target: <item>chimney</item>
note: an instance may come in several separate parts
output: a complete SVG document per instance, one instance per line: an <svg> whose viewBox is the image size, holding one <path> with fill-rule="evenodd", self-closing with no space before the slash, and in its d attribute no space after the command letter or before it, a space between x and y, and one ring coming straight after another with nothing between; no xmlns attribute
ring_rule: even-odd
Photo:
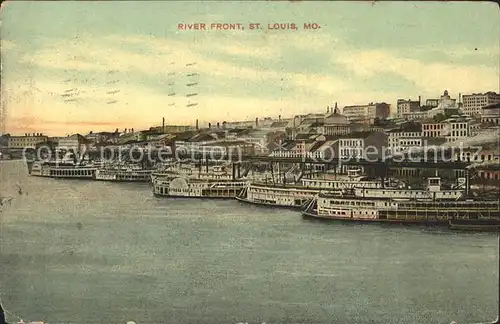
<svg viewBox="0 0 500 324"><path fill-rule="evenodd" d="M132 127L131 132L134 133L134 128L133 129Z"/></svg>
<svg viewBox="0 0 500 324"><path fill-rule="evenodd" d="M208 127L210 130L211 126L211 123L208 123Z"/></svg>
<svg viewBox="0 0 500 324"><path fill-rule="evenodd" d="M419 98L419 107L421 104L421 96L417 97Z"/></svg>
<svg viewBox="0 0 500 324"><path fill-rule="evenodd" d="M220 126L220 123L218 121L217 123L217 127L219 130Z"/></svg>
<svg viewBox="0 0 500 324"><path fill-rule="evenodd" d="M281 121L281 115L279 115L279 121Z"/></svg>
<svg viewBox="0 0 500 324"><path fill-rule="evenodd" d="M124 131L124 133L127 133L127 128L125 128Z"/></svg>
<svg viewBox="0 0 500 324"><path fill-rule="evenodd" d="M199 122L197 118L196 121L196 130L199 130Z"/></svg>
<svg viewBox="0 0 500 324"><path fill-rule="evenodd" d="M255 119L255 125L257 129L258 126L258 118Z"/></svg>
<svg viewBox="0 0 500 324"><path fill-rule="evenodd" d="M164 134L165 130L165 119L163 116L162 123L162 131Z"/></svg>

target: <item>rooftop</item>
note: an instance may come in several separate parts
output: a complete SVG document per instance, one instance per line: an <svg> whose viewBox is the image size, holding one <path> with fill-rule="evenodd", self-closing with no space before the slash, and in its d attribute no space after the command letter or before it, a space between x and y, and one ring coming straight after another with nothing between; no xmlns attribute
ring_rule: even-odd
<svg viewBox="0 0 500 324"><path fill-rule="evenodd" d="M500 103L495 103L497 104L493 104L486 106L482 107L482 109L496 109L500 108Z"/></svg>

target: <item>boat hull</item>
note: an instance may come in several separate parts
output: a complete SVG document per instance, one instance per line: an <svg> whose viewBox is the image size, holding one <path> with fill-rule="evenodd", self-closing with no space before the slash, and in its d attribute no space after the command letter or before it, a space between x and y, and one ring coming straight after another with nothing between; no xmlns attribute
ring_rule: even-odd
<svg viewBox="0 0 500 324"><path fill-rule="evenodd" d="M305 205L286 205L268 202L261 202L253 200L251 200L237 196L235 198L239 201L246 204L250 204L258 206L267 207L278 208L294 210L300 210Z"/></svg>
<svg viewBox="0 0 500 324"><path fill-rule="evenodd" d="M456 220L450 220L449 225L450 229L460 231L480 231L482 232L487 231L496 232L500 231L500 220L496 221L488 220L480 221L482 220L466 220L462 221Z"/></svg>
<svg viewBox="0 0 500 324"><path fill-rule="evenodd" d="M445 220L416 220L394 219L365 218L357 218L341 217L326 215L319 215L312 212L302 211L301 213L304 218L325 220L332 221L346 222L367 223L373 223L396 224L422 225L437 226L435 225L447 226L449 221Z"/></svg>

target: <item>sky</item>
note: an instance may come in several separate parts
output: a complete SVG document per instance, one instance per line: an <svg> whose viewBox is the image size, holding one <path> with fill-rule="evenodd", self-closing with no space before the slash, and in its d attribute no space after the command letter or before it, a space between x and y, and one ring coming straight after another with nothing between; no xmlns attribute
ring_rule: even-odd
<svg viewBox="0 0 500 324"><path fill-rule="evenodd" d="M437 98L447 89L452 97L473 92L499 91L500 27L499 6L493 2L376 2L349 2L261 1L237 2L153 1L54 2L6 1L1 7L1 88L0 133L22 134L28 132L41 132L52 136L130 128L144 129L161 124L164 116L167 124L194 124L197 118L201 124L279 116L287 117L310 112L324 112L337 101L339 106L380 102L390 103L394 112L397 99ZM197 23L241 23L245 30L178 30L178 23L192 24ZM267 26L276 23L296 23L298 30L269 30ZM319 29L303 29L304 23L318 23ZM260 23L262 28L250 30L248 23Z"/></svg>

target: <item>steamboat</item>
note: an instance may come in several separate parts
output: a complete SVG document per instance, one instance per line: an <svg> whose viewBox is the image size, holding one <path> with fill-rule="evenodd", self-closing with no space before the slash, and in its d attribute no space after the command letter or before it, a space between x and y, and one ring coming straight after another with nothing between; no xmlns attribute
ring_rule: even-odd
<svg viewBox="0 0 500 324"><path fill-rule="evenodd" d="M31 176L35 176L57 178L80 179L94 179L96 171L98 167L92 163L75 163L71 161L66 161L46 161L44 162L36 161L32 164L29 172Z"/></svg>
<svg viewBox="0 0 500 324"><path fill-rule="evenodd" d="M98 180L108 181L127 182L149 182L151 176L152 170L146 170L137 165L132 164L130 165L124 164L126 165L109 164L111 165L106 165L100 168L95 171L95 179Z"/></svg>
<svg viewBox="0 0 500 324"><path fill-rule="evenodd" d="M323 219L369 222L409 223L445 225L466 223L470 226L474 224L481 224L491 226L500 224L500 204L498 200L468 199L464 188L442 190L440 177L432 177L428 179L427 189L407 189L395 191L385 189L385 197L383 189L377 189L370 193L363 190L346 190L342 194L326 192L321 192L307 204L302 211L302 216ZM363 191L366 195L360 195Z"/></svg>
<svg viewBox="0 0 500 324"><path fill-rule="evenodd" d="M163 166L159 167L151 173L151 180L160 179L174 179L178 177L183 177L189 179L196 179L210 181L232 181L235 177L235 169L233 164L232 174L228 171L229 165L227 164L218 164L210 166L207 164L204 168L200 162L197 166L193 163L184 163L177 162L173 163L170 163Z"/></svg>
<svg viewBox="0 0 500 324"><path fill-rule="evenodd" d="M379 181L376 179L360 175L360 169L347 170L347 175L335 175L333 179L326 179L332 175L328 173L323 174L324 179L314 178L307 178L301 179L299 183L291 184L284 184L257 182L250 182L236 198L240 201L253 204L273 206L278 207L301 208L321 191L326 190L333 192L340 192L345 189L360 188L364 188L375 189L384 188L396 190L405 187L405 184L394 179L390 179Z"/></svg>
<svg viewBox="0 0 500 324"><path fill-rule="evenodd" d="M233 199L243 189L246 184L246 181L226 181L190 179L179 177L172 180L164 179L153 179L153 193L155 196L176 197L208 198L220 198Z"/></svg>

